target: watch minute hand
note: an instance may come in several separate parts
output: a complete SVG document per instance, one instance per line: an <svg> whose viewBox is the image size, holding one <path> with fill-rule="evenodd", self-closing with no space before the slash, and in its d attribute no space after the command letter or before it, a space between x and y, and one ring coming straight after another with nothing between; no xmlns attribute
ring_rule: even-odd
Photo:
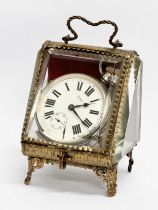
<svg viewBox="0 0 158 210"><path fill-rule="evenodd" d="M74 109L72 110L77 117L82 121L82 120L76 111Z"/></svg>

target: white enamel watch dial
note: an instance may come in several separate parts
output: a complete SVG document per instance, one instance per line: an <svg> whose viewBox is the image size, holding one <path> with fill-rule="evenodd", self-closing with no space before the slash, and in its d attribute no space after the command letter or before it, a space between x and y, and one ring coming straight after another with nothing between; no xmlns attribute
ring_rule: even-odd
<svg viewBox="0 0 158 210"><path fill-rule="evenodd" d="M37 109L37 118L40 129L44 136L55 141L63 143L77 143L84 140L87 137L93 134L97 129L102 127L105 124L110 105L110 95L107 89L100 84L97 80L93 78L83 74L67 74L56 79L50 82L46 88L42 91Z"/></svg>

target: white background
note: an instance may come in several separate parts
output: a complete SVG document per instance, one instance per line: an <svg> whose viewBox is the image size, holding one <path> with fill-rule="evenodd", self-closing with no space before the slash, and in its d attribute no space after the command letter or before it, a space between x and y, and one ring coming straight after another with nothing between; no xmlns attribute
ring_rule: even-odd
<svg viewBox="0 0 158 210"><path fill-rule="evenodd" d="M106 209L111 210L118 209L122 210L139 209L158 209L157 199L158 181L157 151L158 143L157 133L158 127L157 123L158 115L157 111L158 107L158 96L157 92L158 86L158 41L158 2L154 0L147 1L143 0L121 0L117 1L111 0L81 0L77 1L71 0L0 0L0 133L0 210L21 209L64 209L87 210ZM144 63L143 92L142 125L141 141L134 151L135 164L132 173L128 175L127 168L127 158L125 158L119 163L118 180L118 192L116 196L112 198L108 198L104 196L105 188L104 184L92 171L69 167L64 171L59 170L57 166L48 165L33 174L31 185L26 187L23 183L27 170L27 158L21 154L20 138L29 90L37 51L45 40L52 40L61 41L61 37L68 34L66 23L67 17L74 15L81 15L92 21L97 21L101 19L109 19L116 22L119 27L119 32L117 36L124 44L124 48L138 51ZM102 26L97 28L90 27L80 21L76 21L73 25L79 31L79 39L75 42L96 45L108 46L107 39L112 31L111 27L106 27Z"/></svg>

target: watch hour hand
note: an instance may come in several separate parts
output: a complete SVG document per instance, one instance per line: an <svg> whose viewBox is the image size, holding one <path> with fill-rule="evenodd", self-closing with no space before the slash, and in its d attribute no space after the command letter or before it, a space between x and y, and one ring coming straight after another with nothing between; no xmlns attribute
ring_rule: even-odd
<svg viewBox="0 0 158 210"><path fill-rule="evenodd" d="M100 99L97 99L90 101L90 103L85 103L81 105L75 105L74 108L83 107L87 107L93 103L99 100Z"/></svg>
<svg viewBox="0 0 158 210"><path fill-rule="evenodd" d="M86 107L90 105L89 103L85 103L81 105L77 105L73 107L75 108L82 107Z"/></svg>

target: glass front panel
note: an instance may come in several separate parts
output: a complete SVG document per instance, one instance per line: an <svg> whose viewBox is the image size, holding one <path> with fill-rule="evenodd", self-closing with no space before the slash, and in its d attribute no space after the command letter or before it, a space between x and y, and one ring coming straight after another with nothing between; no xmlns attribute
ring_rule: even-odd
<svg viewBox="0 0 158 210"><path fill-rule="evenodd" d="M90 53L68 50L56 49L50 48L45 56L45 59L42 65L39 82L38 83L34 104L32 109L27 132L28 136L34 139L47 143L52 144L57 142L61 144L83 145L98 149L102 149L101 135L103 131L107 126L107 122L111 112L111 106L116 87L116 85L109 85L102 77L100 70L104 74L117 69L119 76L122 66L122 62L120 58L111 58L111 57L94 53Z"/></svg>

